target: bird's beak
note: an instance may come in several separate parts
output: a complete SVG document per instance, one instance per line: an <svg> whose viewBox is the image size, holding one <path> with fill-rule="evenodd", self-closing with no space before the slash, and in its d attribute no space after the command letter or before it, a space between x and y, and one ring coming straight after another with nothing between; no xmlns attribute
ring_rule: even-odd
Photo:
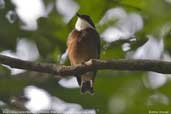
<svg viewBox="0 0 171 114"><path fill-rule="evenodd" d="M77 11L76 16L80 17L81 16Z"/></svg>

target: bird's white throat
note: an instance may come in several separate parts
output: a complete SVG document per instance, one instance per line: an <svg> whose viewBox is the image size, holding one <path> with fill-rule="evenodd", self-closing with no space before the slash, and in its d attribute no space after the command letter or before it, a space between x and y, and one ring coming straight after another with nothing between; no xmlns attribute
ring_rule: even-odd
<svg viewBox="0 0 171 114"><path fill-rule="evenodd" d="M85 20L78 17L78 18L75 25L75 29L79 31L83 30L87 28L93 28L93 29L95 28L91 25Z"/></svg>

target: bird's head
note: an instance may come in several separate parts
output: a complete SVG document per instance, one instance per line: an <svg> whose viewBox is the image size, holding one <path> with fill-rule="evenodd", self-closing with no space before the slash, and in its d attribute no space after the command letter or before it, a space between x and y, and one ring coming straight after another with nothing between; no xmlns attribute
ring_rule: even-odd
<svg viewBox="0 0 171 114"><path fill-rule="evenodd" d="M89 17L91 16L86 15L82 15L78 13L76 14L78 18L75 25L75 28L80 31L81 30L85 30L83 29L90 28L95 29L95 26L91 18Z"/></svg>

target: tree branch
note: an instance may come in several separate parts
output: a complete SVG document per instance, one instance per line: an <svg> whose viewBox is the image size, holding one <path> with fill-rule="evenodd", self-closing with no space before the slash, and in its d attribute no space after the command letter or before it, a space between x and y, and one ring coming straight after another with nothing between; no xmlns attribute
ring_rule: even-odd
<svg viewBox="0 0 171 114"><path fill-rule="evenodd" d="M0 55L0 63L6 65L7 65L13 68L23 69L27 70L40 72L45 73L49 73L57 75L66 76L73 75L77 75L82 74L89 71L98 70L116 70L143 71L152 71L160 73L169 74L171 74L171 62L155 60L121 60L123 59L117 60L96 60L94 59L89 61L84 64L80 64L75 66L67 66L54 64L44 63L38 63L27 61L22 60L5 56L4 55Z"/></svg>

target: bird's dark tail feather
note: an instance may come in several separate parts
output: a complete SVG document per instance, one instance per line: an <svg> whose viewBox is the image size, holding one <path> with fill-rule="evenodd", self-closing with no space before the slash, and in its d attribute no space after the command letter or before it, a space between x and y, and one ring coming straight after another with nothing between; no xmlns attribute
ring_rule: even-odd
<svg viewBox="0 0 171 114"><path fill-rule="evenodd" d="M81 93L88 93L92 95L94 94L93 84L92 80L87 80L89 81L82 81L81 84Z"/></svg>

